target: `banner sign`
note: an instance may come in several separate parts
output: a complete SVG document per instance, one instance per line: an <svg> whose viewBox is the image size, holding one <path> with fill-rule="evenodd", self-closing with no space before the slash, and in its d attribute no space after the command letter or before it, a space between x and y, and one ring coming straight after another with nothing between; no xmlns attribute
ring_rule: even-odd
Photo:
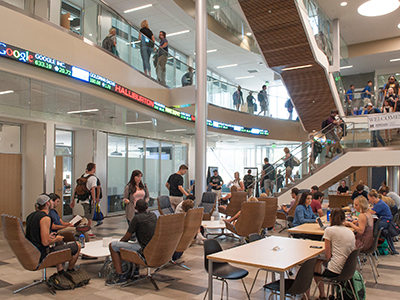
<svg viewBox="0 0 400 300"><path fill-rule="evenodd" d="M167 114L191 122L195 122L195 116L166 106L143 96L102 76L64 62L46 56L41 54L37 53L11 45L5 43L0 41L0 57L3 57L50 71L94 85L113 93L117 94L148 107L157 110L162 113ZM261 135L268 136L270 131L264 129L243 127L239 125L223 123L212 120L207 120L207 125L215 128L246 133L254 135Z"/></svg>
<svg viewBox="0 0 400 300"><path fill-rule="evenodd" d="M384 130L389 129L400 128L400 112L397 112L393 113L378 113L367 115L368 121L368 125L369 131Z"/></svg>

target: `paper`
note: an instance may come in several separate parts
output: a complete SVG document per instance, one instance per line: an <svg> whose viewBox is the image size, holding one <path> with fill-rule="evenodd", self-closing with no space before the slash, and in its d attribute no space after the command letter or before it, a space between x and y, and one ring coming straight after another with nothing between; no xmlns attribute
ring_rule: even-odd
<svg viewBox="0 0 400 300"><path fill-rule="evenodd" d="M81 220L82 220L82 217L80 215L76 215L69 223L73 225L74 225Z"/></svg>

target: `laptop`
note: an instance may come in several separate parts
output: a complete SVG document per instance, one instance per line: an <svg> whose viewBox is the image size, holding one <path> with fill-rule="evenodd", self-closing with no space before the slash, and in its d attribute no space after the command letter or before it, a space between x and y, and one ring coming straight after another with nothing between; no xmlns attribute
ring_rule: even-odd
<svg viewBox="0 0 400 300"><path fill-rule="evenodd" d="M322 230L324 230L329 226L324 226L324 225L320 217L319 217L316 219L319 225Z"/></svg>

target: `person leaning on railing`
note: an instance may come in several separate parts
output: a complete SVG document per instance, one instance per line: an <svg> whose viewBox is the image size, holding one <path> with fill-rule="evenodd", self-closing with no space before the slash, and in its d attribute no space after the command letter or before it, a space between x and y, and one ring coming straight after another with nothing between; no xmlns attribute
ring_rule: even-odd
<svg viewBox="0 0 400 300"><path fill-rule="evenodd" d="M150 56L153 50L154 46L155 39L153 33L149 28L149 25L147 20L143 20L141 23L141 28L139 34L139 40L141 43L140 51L143 62L143 69L145 74L149 76L151 76Z"/></svg>

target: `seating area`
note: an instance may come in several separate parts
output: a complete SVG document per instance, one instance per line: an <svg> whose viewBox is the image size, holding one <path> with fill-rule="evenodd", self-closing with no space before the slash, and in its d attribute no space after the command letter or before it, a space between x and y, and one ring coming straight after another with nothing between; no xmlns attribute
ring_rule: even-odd
<svg viewBox="0 0 400 300"><path fill-rule="evenodd" d="M104 287L104 278L97 278L103 261L100 257L96 262L80 259L77 264L89 273L92 279L89 285L83 289L68 291L59 291L56 296L61 299L70 299L79 292L80 297L94 295L100 299L117 299L132 295L145 299L152 299L158 297L165 299L203 299L208 288L206 260L204 260L205 246L191 244L203 217L204 207L189 210L185 218L183 214L160 214L155 234L142 255L121 249L121 259L133 262L141 266L141 279L148 279L152 285L143 280L136 280L122 286ZM268 299L272 292L279 295L280 282L279 275L273 272L268 272L267 278L260 276L256 278L259 268L251 265L239 265L230 263L221 266L221 270L212 273L219 280L214 281L213 298L220 299L222 290L224 300L228 295L232 299ZM4 290L2 299L13 298L12 291L20 289L40 278L38 272L28 272L35 270L37 266L27 266L23 264L29 256L20 251L30 251L19 245L24 245L23 227L19 219L3 217L3 231L7 239L15 241L12 247L17 256L12 253L2 233L0 237L0 291ZM260 198L258 202L241 202L241 214L231 231L241 237L250 237L246 242L264 243L273 237L288 237L288 231L278 232L287 224L285 220L276 219L277 198ZM360 270L366 283L368 299L376 299L384 290L390 299L395 299L400 291L400 286L395 279L395 275L400 275L400 263L393 255L379 256L377 260L371 251L366 251L367 264L363 264L361 269L356 258L359 253L352 255L351 266ZM305 292L304 287L311 280L305 274L309 274L310 265L315 264L315 260L311 259L305 263L287 269L285 283L287 295L301 295ZM104 225L98 228L96 234L99 241L104 237L120 238L126 230L126 221L121 215L104 219ZM231 248L235 250L248 245L234 247L238 240L225 236L209 240L212 253ZM41 297L49 295L47 289L36 283L27 290L21 291L20 295ZM272 228L267 237L261 240L253 234L261 228ZM174 252L184 252L181 258L174 262L171 258ZM210 215L217 223L223 215L215 211ZM282 246L282 252L291 251L298 252L298 248ZM274 247L263 247L263 256L268 257L266 252ZM54 274L55 268L48 268L48 275ZM46 260L36 270L47 267ZM315 282L311 282L311 294L316 287ZM173 267L170 265L180 265L184 268ZM217 229L206 229L213 232ZM181 232L175 229L181 227ZM293 276L287 276L293 271ZM7 231L11 226L12 232Z"/></svg>

